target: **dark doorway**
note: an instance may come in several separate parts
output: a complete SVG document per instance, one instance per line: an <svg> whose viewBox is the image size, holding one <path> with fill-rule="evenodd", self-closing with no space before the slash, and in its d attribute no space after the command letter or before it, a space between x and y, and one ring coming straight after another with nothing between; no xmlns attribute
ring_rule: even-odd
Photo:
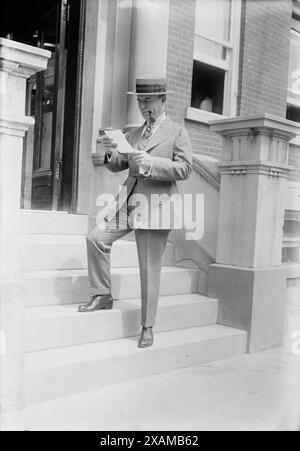
<svg viewBox="0 0 300 451"><path fill-rule="evenodd" d="M60 210L75 212L77 203L78 163L83 55L85 12L85 0L22 0L12 2L6 1L1 4L0 32L3 37L52 51L46 71L39 73L28 79L27 90L26 114L35 117L35 125L27 134L24 148L22 196L22 207L43 210Z"/></svg>

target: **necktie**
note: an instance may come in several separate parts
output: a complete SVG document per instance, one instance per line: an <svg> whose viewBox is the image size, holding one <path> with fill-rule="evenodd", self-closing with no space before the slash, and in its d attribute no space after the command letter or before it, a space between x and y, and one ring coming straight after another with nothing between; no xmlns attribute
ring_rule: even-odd
<svg viewBox="0 0 300 451"><path fill-rule="evenodd" d="M143 135L143 138L148 139L152 134L154 126L155 120L155 119L151 117L146 123L146 128Z"/></svg>

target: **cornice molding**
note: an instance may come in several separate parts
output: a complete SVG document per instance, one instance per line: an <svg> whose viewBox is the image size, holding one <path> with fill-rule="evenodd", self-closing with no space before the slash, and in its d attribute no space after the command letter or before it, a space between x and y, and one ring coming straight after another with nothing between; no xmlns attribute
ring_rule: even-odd
<svg viewBox="0 0 300 451"><path fill-rule="evenodd" d="M222 136L227 137L241 135L253 135L266 134L269 136L273 136L277 138L281 138L286 140L290 140L299 134L299 123L291 121L275 116L268 114L262 115L242 116L210 122L210 130Z"/></svg>
<svg viewBox="0 0 300 451"><path fill-rule="evenodd" d="M8 135L13 136L17 136L24 137L30 126L33 126L35 122L33 118L28 116L24 116L19 118L17 117L13 118L5 117L0 117L0 134Z"/></svg>
<svg viewBox="0 0 300 451"><path fill-rule="evenodd" d="M287 178L290 171L292 167L288 165L279 165L279 164L260 161L244 161L239 162L223 162L218 165L221 174L226 175L241 176L249 174L257 174L264 175L272 177L280 177Z"/></svg>
<svg viewBox="0 0 300 451"><path fill-rule="evenodd" d="M0 70L8 72L14 75L26 78L35 73L47 69L48 60L51 56L51 52L43 49L31 46L21 43L3 38L0 38Z"/></svg>

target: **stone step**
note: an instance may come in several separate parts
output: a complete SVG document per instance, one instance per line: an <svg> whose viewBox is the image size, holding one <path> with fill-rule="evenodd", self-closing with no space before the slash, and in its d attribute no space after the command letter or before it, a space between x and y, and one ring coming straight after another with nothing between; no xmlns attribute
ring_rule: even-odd
<svg viewBox="0 0 300 451"><path fill-rule="evenodd" d="M24 210L20 210L19 233L22 234L49 234L54 235L58 234L73 235L86 235L88 231L88 215L80 215L70 214L66 212L54 211Z"/></svg>
<svg viewBox="0 0 300 451"><path fill-rule="evenodd" d="M76 304L88 301L88 285L87 270L58 270L56 271L30 271L19 273L21 280L24 299L27 306L40 306L55 305ZM198 270L189 268L170 266L164 266L162 270L160 289L160 295L168 295L197 293L199 290L199 280L200 274ZM111 272L112 288L112 294L115 299L140 298L140 277L138 268L112 268Z"/></svg>
<svg viewBox="0 0 300 451"><path fill-rule="evenodd" d="M205 363L216 360L232 357L246 352L247 332L219 325L206 326L156 333L154 339L154 345L147 349L141 349L137 347L138 337L120 339L44 351L25 353L25 378L26 404L30 404L89 390L95 389L133 379L161 373L170 370Z"/></svg>
<svg viewBox="0 0 300 451"><path fill-rule="evenodd" d="M88 313L77 313L77 306L65 306L35 307L26 309L25 348L26 352L69 346L132 336L139 334L140 328L140 299L135 299L114 302L113 310ZM198 294L162 296L159 300L155 331L164 331L212 324L216 324L218 301Z"/></svg>
<svg viewBox="0 0 300 451"><path fill-rule="evenodd" d="M18 256L19 271L34 271L68 269L87 269L87 263L86 243L84 235L19 235ZM111 255L111 267L138 267L138 257L136 245L135 241L119 240L113 244ZM172 265L174 262L174 245L168 241L163 258L163 265Z"/></svg>

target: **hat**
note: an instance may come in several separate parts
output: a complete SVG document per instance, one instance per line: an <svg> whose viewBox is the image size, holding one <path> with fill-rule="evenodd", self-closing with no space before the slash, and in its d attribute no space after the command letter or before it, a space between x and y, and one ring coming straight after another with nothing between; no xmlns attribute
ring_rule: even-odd
<svg viewBox="0 0 300 451"><path fill-rule="evenodd" d="M167 79L165 78L153 78L149 79L136 79L136 91L130 91L126 93L128 94L143 95L163 95L173 91L167 91Z"/></svg>

